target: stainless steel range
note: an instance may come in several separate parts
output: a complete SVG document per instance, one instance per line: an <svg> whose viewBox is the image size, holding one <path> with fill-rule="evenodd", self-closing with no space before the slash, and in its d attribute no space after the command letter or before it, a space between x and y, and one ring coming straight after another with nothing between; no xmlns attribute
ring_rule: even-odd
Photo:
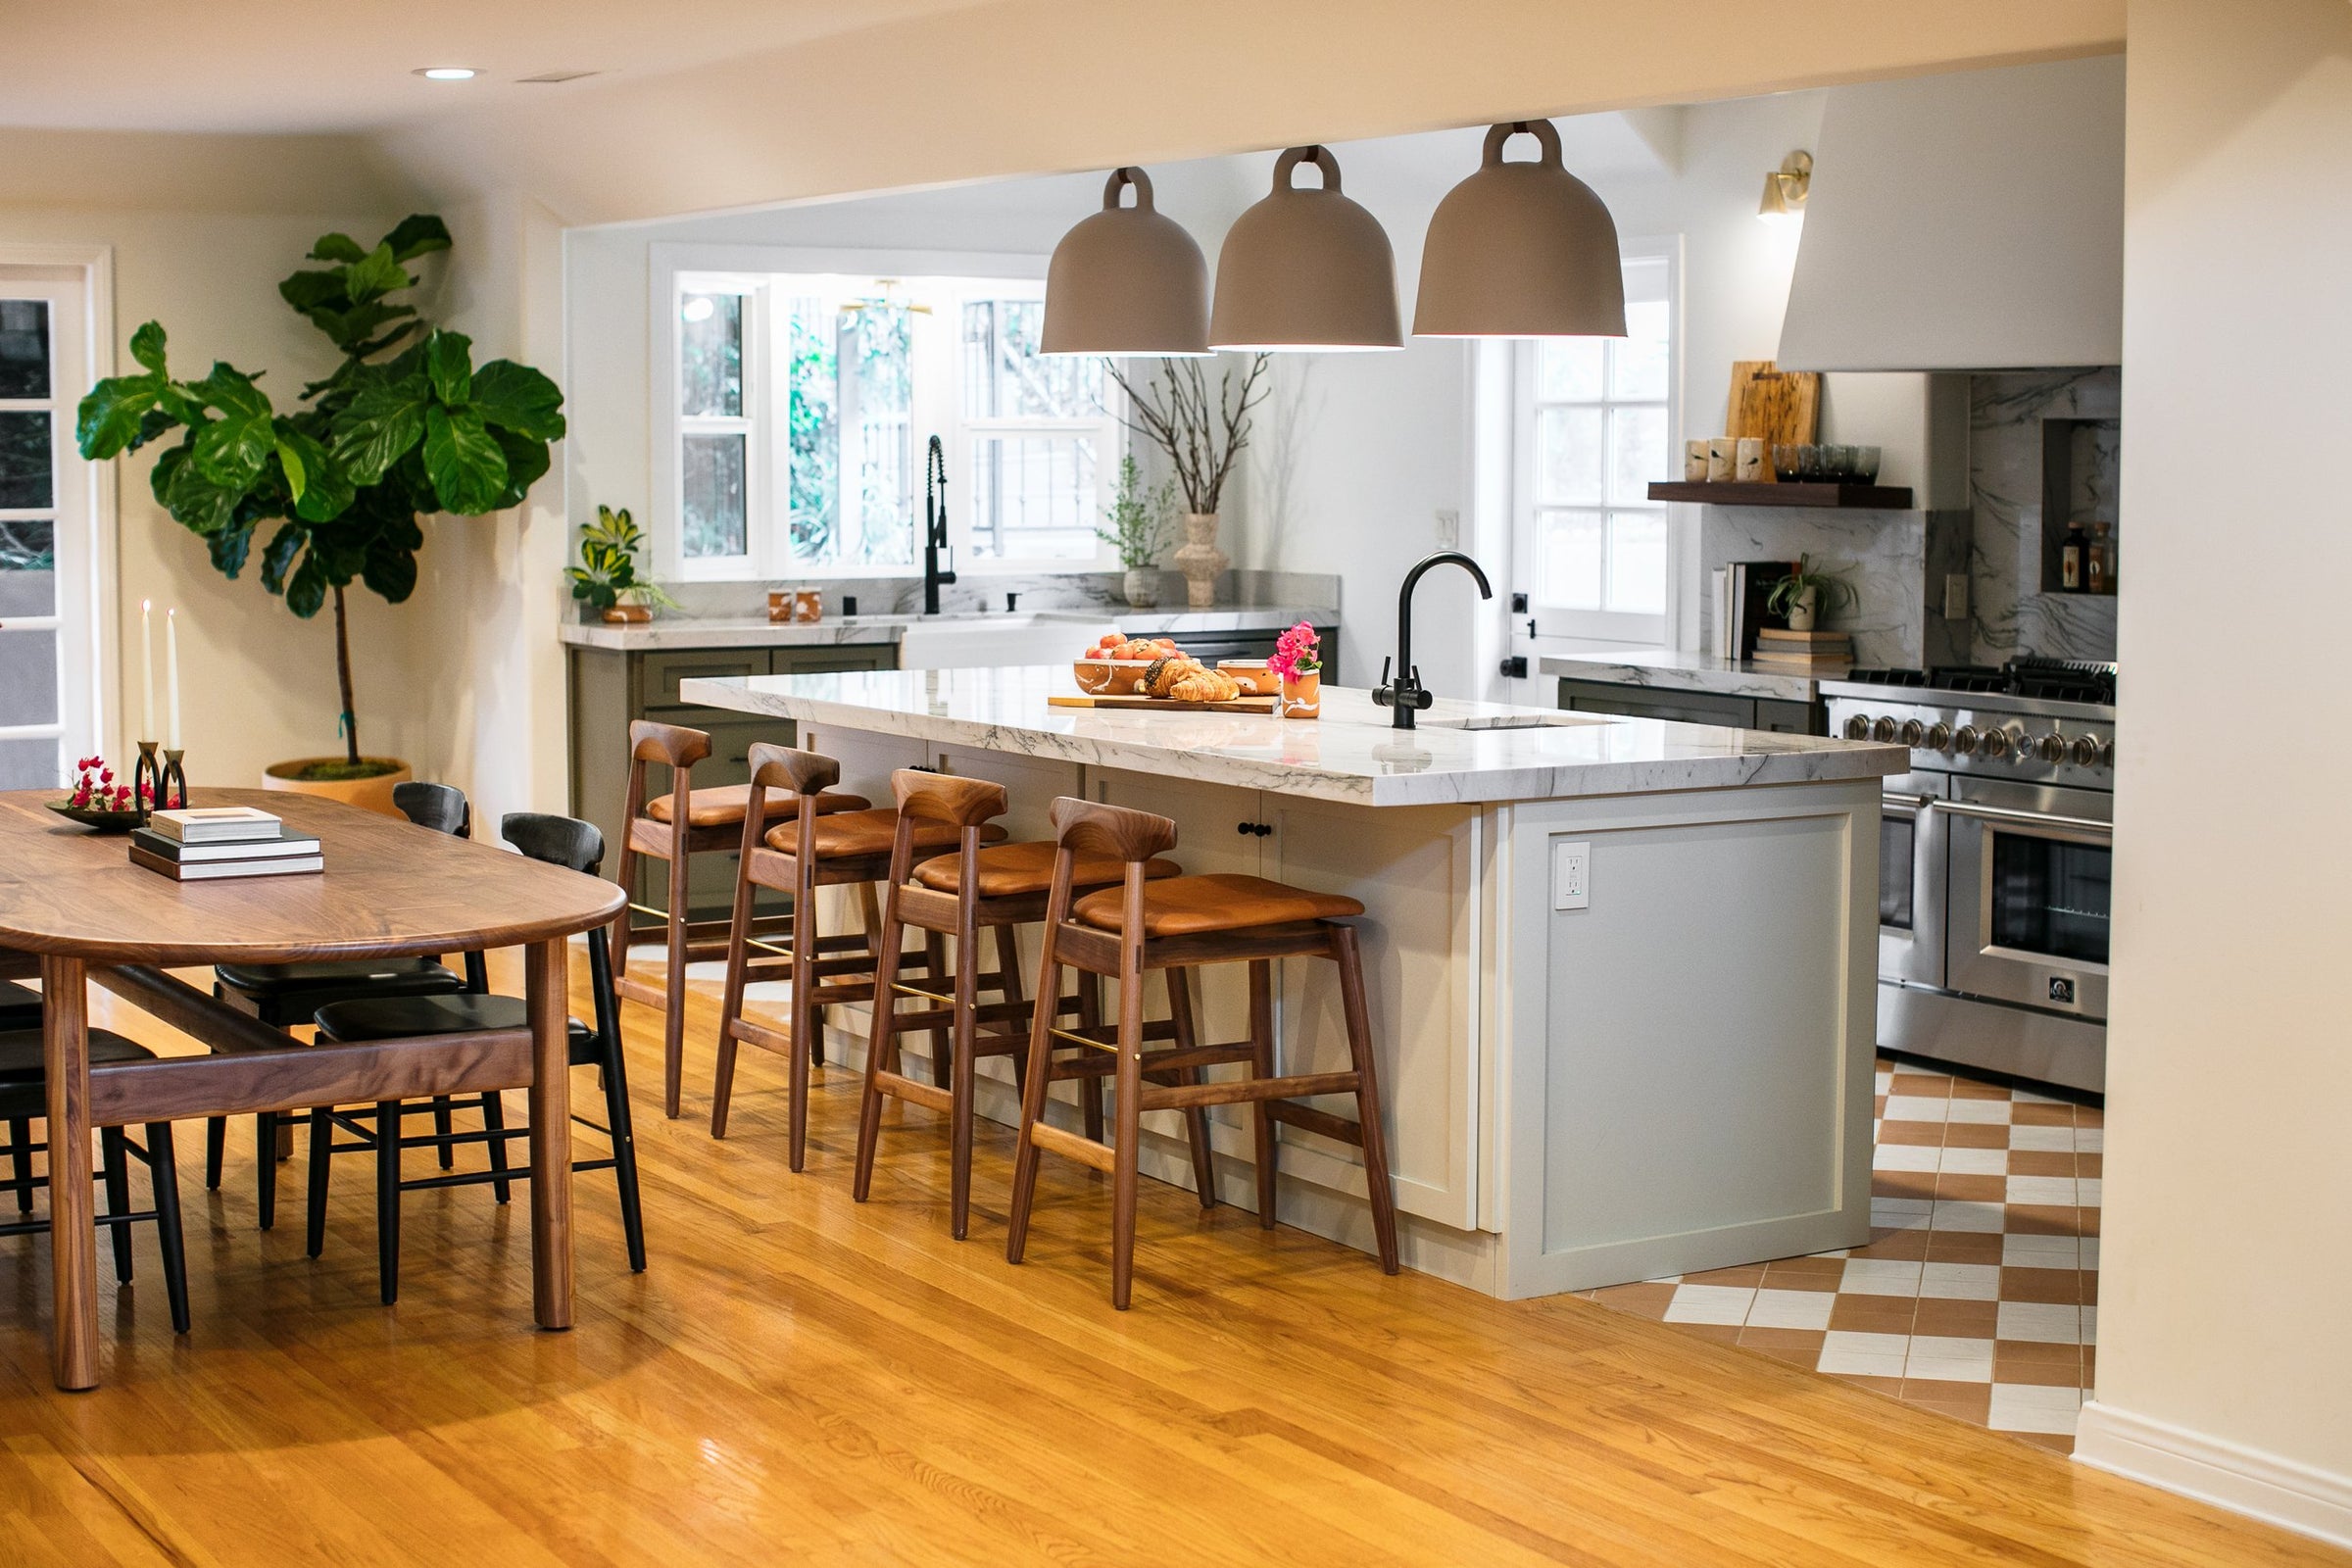
<svg viewBox="0 0 2352 1568"><path fill-rule="evenodd" d="M1862 669L1823 686L1833 734L1910 746L1913 771L1886 781L1882 846L1879 1036L1881 1048L2084 1090L2103 1091L2110 930L2116 666L2028 660L2000 668Z"/></svg>

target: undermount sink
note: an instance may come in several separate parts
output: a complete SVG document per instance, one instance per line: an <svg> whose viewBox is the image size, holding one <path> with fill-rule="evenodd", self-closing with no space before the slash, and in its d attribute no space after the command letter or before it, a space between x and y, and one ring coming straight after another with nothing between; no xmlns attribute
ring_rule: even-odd
<svg viewBox="0 0 2352 1568"><path fill-rule="evenodd" d="M1419 720L1419 727L1481 731L1520 730L1598 724L1609 720L1590 715L1564 711L1553 713L1521 713L1479 715L1464 717L1424 717Z"/></svg>
<svg viewBox="0 0 2352 1568"><path fill-rule="evenodd" d="M906 623L900 642L900 667L906 669L946 669L1065 662L1078 659L1101 635L1115 628L1110 617L1084 612L1037 612L917 617Z"/></svg>

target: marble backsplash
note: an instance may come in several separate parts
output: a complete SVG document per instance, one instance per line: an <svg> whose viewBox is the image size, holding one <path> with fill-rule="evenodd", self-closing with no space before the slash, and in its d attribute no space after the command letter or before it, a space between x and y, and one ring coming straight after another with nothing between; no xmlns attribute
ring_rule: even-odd
<svg viewBox="0 0 2352 1568"><path fill-rule="evenodd" d="M823 593L828 615L842 613L845 597L855 597L860 614L914 613L922 609L922 578L910 576L784 579L779 581L673 582L662 584L679 603L674 616L691 620L763 615L769 589L815 588ZM969 575L941 589L941 609L947 612L1002 610L1007 593L1019 595L1021 609L1124 609L1121 572ZM1231 569L1218 577L1217 608L1293 607L1340 609L1341 578L1334 574ZM1183 610L1186 606L1186 583L1180 571L1161 571L1159 610ZM596 619L596 612L582 605L579 619Z"/></svg>
<svg viewBox="0 0 2352 1568"><path fill-rule="evenodd" d="M2044 428L2046 420L2083 421L2065 431L2071 472L2066 503L2074 518L2109 522L2119 558L2118 581L2126 575L2117 507L2117 478L2120 450L2120 370L2100 368L1976 373L1970 377L1970 484L1974 535L1970 551L1972 659L1995 665L2021 655L2104 662L2115 659L2116 598L2043 591Z"/></svg>
<svg viewBox="0 0 2352 1568"><path fill-rule="evenodd" d="M1969 514L1960 511L1899 512L1721 506L1701 509L1701 584L1711 584L1713 571L1737 561L1790 561L1809 556L1812 568L1842 578L1855 592L1855 601L1825 619L1824 627L1851 634L1857 664L1910 666L1962 662L1968 649L1968 624L1941 616L1943 576L1967 569ZM1702 646L1712 646L1712 594L1702 589Z"/></svg>

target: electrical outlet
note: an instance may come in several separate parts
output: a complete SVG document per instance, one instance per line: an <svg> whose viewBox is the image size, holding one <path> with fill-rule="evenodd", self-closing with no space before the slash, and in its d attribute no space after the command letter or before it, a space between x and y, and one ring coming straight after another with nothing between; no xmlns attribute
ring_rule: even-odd
<svg viewBox="0 0 2352 1568"><path fill-rule="evenodd" d="M1460 520L1458 511L1453 509L1439 509L1435 513L1437 542L1444 548L1457 548L1460 541Z"/></svg>
<svg viewBox="0 0 2352 1568"><path fill-rule="evenodd" d="M1944 576L1943 616L1948 619L1966 619L1969 615L1969 577L1964 573L1949 573Z"/></svg>
<svg viewBox="0 0 2352 1568"><path fill-rule="evenodd" d="M1589 842L1557 843L1554 850L1553 906L1555 910L1583 909L1590 907L1591 849Z"/></svg>

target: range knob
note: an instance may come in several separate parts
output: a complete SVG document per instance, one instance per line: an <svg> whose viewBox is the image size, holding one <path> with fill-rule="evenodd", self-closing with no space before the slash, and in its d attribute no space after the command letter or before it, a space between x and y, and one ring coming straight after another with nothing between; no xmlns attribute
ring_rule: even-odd
<svg viewBox="0 0 2352 1568"><path fill-rule="evenodd" d="M1871 730L1871 722L1868 716L1863 714L1855 714L1846 720L1842 731L1846 739L1863 740L1868 738Z"/></svg>
<svg viewBox="0 0 2352 1568"><path fill-rule="evenodd" d="M1892 743L1896 738L1898 730L1896 721L1890 717L1881 717L1872 724L1872 738L1881 743Z"/></svg>
<svg viewBox="0 0 2352 1568"><path fill-rule="evenodd" d="M1978 752L1981 741L1980 733L1973 725L1963 724L1955 731L1952 740L1952 751L1959 756L1972 756Z"/></svg>
<svg viewBox="0 0 2352 1568"><path fill-rule="evenodd" d="M2034 754L2044 761L2055 763L2064 760L2067 753L2067 743L2065 737L2055 731L2040 737L2033 743Z"/></svg>
<svg viewBox="0 0 2352 1568"><path fill-rule="evenodd" d="M1927 746L1939 752L1951 750L1953 739L1951 727L1942 721L1936 721L1928 726L1926 741Z"/></svg>
<svg viewBox="0 0 2352 1568"><path fill-rule="evenodd" d="M1984 756L1993 759L2005 758L2011 750L2012 737L2006 729L1996 727L1984 730L1981 741L1981 749Z"/></svg>
<svg viewBox="0 0 2352 1568"><path fill-rule="evenodd" d="M2099 764L2102 746L2093 736L2076 736L2069 748L2069 760L2077 765L2089 766Z"/></svg>
<svg viewBox="0 0 2352 1568"><path fill-rule="evenodd" d="M1926 727L1921 721L1915 719L1904 722L1899 729L1900 742L1907 747L1917 748L1922 745L1927 733Z"/></svg>

